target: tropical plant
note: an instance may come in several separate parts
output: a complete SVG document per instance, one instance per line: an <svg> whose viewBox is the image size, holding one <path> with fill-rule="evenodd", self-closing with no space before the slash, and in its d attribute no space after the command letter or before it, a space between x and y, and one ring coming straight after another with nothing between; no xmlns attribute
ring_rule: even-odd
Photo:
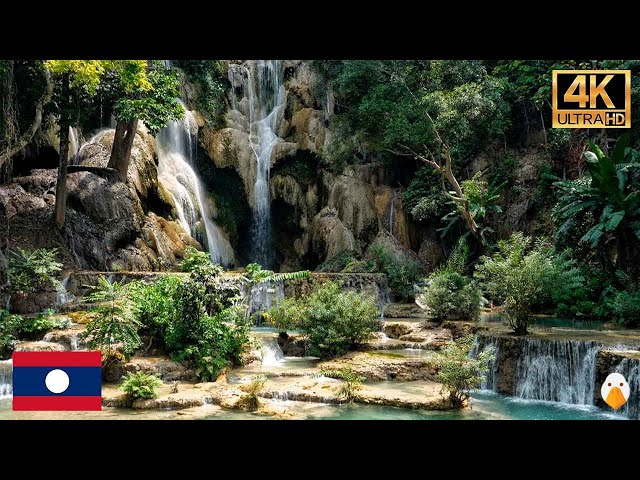
<svg viewBox="0 0 640 480"><path fill-rule="evenodd" d="M207 252L198 250L194 247L190 246L186 246L184 253L184 257L180 265L181 270L186 272L190 272L197 266L205 266L211 264L211 260L209 255Z"/></svg>
<svg viewBox="0 0 640 480"><path fill-rule="evenodd" d="M481 179L481 175L478 171L471 180L465 180L461 182L461 189L468 203L469 214L474 221L477 227L477 232L481 243L485 245L489 243L488 235L493 233L493 229L484 224L484 220L487 215L494 213L501 213L502 209L497 203L500 199L500 193L506 184L506 181L499 184L493 184L487 185L487 181ZM443 236L452 230L464 217L464 212L461 211L462 206L460 202L450 201L449 205L454 208L442 218L442 222L446 225L439 230ZM465 236L469 235L472 231L468 231ZM449 192L452 196L456 192Z"/></svg>
<svg viewBox="0 0 640 480"><path fill-rule="evenodd" d="M19 292L28 293L42 289L48 285L52 285L59 288L60 284L53 275L57 274L61 269L63 265L55 260L59 251L55 248L49 249L45 248L41 248L30 251L18 247L14 250L8 250L7 255L7 269L11 291L15 293Z"/></svg>
<svg viewBox="0 0 640 480"><path fill-rule="evenodd" d="M434 358L434 363L438 370L436 380L442 384L443 393L447 393L451 408L455 409L462 408L470 395L470 390L480 387L484 375L489 369L489 365L495 354L493 347L484 348L474 359L470 356L474 343L474 335L468 335L448 343Z"/></svg>
<svg viewBox="0 0 640 480"><path fill-rule="evenodd" d="M530 316L534 309L552 299L553 291L559 284L565 288L579 288L584 279L573 262L556 253L554 248L546 244L542 238L533 243L531 238L517 232L508 239L499 241L494 255L481 257L476 267L475 275L480 281L484 291L497 301L502 302L508 317L509 325L517 335L526 335Z"/></svg>
<svg viewBox="0 0 640 480"><path fill-rule="evenodd" d="M424 301L429 310L428 317L439 321L449 318L476 320L479 316L480 311L481 291L472 279L464 275L469 254L469 249L464 237L461 237L456 244L445 265L431 274L427 280L428 284L424 289Z"/></svg>
<svg viewBox="0 0 640 480"><path fill-rule="evenodd" d="M84 301L97 304L92 310L94 317L87 325L87 330L81 335L87 340L87 344L90 349L98 349L105 350L103 357L103 363L108 363L115 352L114 348L115 344L121 344L125 358L129 359L131 355L142 343L138 333L141 323L136 319L134 305L127 295L126 285L121 282L111 282L105 277L101 275L96 286L92 287L90 293L85 296Z"/></svg>
<svg viewBox="0 0 640 480"><path fill-rule="evenodd" d="M640 185L638 178L640 153L629 148L629 134L624 134L617 141L611 153L607 156L595 143L589 142L590 151L585 152L587 176L573 181L565 181L554 183L560 193L553 215L558 227L557 238L571 243L577 230L582 235L579 242L587 244L593 249L599 249L601 253L600 258L610 264L609 256L604 253L605 246L614 243L617 251L615 265L622 270L635 267L630 263L634 257L640 235Z"/></svg>
<svg viewBox="0 0 640 480"><path fill-rule="evenodd" d="M626 291L620 291L616 289L612 289L605 298L603 304L604 312L607 317L618 323L628 327L637 327L640 323L640 290L635 286Z"/></svg>
<svg viewBox="0 0 640 480"><path fill-rule="evenodd" d="M170 321L159 330L164 332L163 342L169 354L178 361L184 361L192 367L200 379L207 381L216 379L224 367L240 364L250 344L248 327L244 321L244 306L240 304L239 288L236 282L223 276L221 267L212 264L195 266L186 280L170 287L171 298Z"/></svg>
<svg viewBox="0 0 640 480"><path fill-rule="evenodd" d="M307 270L292 272L278 273L268 270L263 269L261 265L256 263L250 263L245 267L246 272L245 277L250 283L277 282L302 279L310 277L310 272Z"/></svg>
<svg viewBox="0 0 640 480"><path fill-rule="evenodd" d="M373 328L375 320L380 314L373 298L364 294L351 291L345 292L337 282L328 282L321 285L308 296L301 311L302 320L302 328L308 338L310 354L324 358L337 356L346 353L353 345L366 340Z"/></svg>
<svg viewBox="0 0 640 480"><path fill-rule="evenodd" d="M344 399L344 403L353 403L356 397L356 392L362 388L362 384L366 379L365 377L359 375L350 367L346 367L338 369L331 369L324 367L320 367L320 375L331 378L343 380L343 382L336 393L336 397L339 399Z"/></svg>
<svg viewBox="0 0 640 480"><path fill-rule="evenodd" d="M10 314L8 310L0 309L0 359L5 359L10 358L17 340L16 333L18 326L22 319L20 316Z"/></svg>
<svg viewBox="0 0 640 480"><path fill-rule="evenodd" d="M303 306L300 300L293 297L289 297L280 300L266 312L264 314L267 324L277 328L280 333L285 333L289 330L297 328L302 324L302 316Z"/></svg>
<svg viewBox="0 0 640 480"><path fill-rule="evenodd" d="M387 274L388 283L391 290L399 301L405 301L414 296L415 291L414 286L421 281L424 273L421 263L417 260L394 254L388 247L383 244L378 242L373 244L370 249L370 255L375 263L375 271L381 272Z"/></svg>
<svg viewBox="0 0 640 480"><path fill-rule="evenodd" d="M428 316L434 320L441 321L449 318L469 320L478 320L480 312L481 292L472 279L456 272L443 271L437 273L430 278L430 283L424 288L424 300L429 309Z"/></svg>
<svg viewBox="0 0 640 480"><path fill-rule="evenodd" d="M23 338L36 339L44 333L56 328L65 328L69 323L62 318L56 317L53 309L48 309L37 314L35 318L28 318L20 317L18 320L16 325L18 334Z"/></svg>
<svg viewBox="0 0 640 480"><path fill-rule="evenodd" d="M155 374L148 374L140 370L135 372L127 372L120 387L120 389L126 393L130 403L137 399L155 399L158 395L157 390L163 383L161 379Z"/></svg>
<svg viewBox="0 0 640 480"><path fill-rule="evenodd" d="M175 299L178 287L183 283L184 279L175 275L166 275L151 283L146 283L142 281L132 281L126 285L126 294L134 304L134 312L137 319L142 325L140 333L150 337L149 346L153 343L162 348L166 348L165 339L170 324L177 315Z"/></svg>

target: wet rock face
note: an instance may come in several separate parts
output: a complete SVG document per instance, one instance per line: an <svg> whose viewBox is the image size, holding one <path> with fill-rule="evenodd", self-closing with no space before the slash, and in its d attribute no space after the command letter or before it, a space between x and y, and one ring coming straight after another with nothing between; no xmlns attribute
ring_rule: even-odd
<svg viewBox="0 0 640 480"><path fill-rule="evenodd" d="M385 381L389 380L402 381L429 380L434 381L437 371L434 365L428 360L415 358L400 358L392 355L364 352L351 352L344 356L327 362L320 363L319 367L335 370L339 370L346 367L351 368L356 374L364 377L369 381Z"/></svg>
<svg viewBox="0 0 640 480"><path fill-rule="evenodd" d="M176 265L181 259L187 245L200 246L172 219L176 209L170 197L158 182L155 140L141 125L134 140L127 184L121 182L105 168L108 163L114 130L105 130L83 147L79 155L80 168L86 167L92 170L68 173L67 183L67 206L64 232L59 232L52 223L55 198L56 170L32 170L29 176L15 178L12 184L0 186L0 202L4 206L0 212L11 225L12 234L8 247L19 245L27 248L58 247L66 268L109 270L116 268L127 270L156 270Z"/></svg>

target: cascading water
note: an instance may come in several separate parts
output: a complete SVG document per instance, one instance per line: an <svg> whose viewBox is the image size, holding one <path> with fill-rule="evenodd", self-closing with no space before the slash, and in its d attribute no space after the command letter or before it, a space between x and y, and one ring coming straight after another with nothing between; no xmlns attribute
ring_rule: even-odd
<svg viewBox="0 0 640 480"><path fill-rule="evenodd" d="M76 127L69 127L69 163L72 165L78 165L78 156L80 152L81 147L81 143L79 133Z"/></svg>
<svg viewBox="0 0 640 480"><path fill-rule="evenodd" d="M276 282L268 281L251 284L248 288L245 294L247 298L248 308L247 313L250 317L259 312L268 310L280 300L284 298L284 283L281 281Z"/></svg>
<svg viewBox="0 0 640 480"><path fill-rule="evenodd" d="M395 212L395 208L396 196L397 192L394 190L392 193L389 212L389 232L393 237L394 235L394 228Z"/></svg>
<svg viewBox="0 0 640 480"><path fill-rule="evenodd" d="M270 336L261 337L262 347L261 345L262 358L261 362L263 366L271 366L278 365L284 358L284 354L277 341L277 338Z"/></svg>
<svg viewBox="0 0 640 480"><path fill-rule="evenodd" d="M12 360L2 360L0 363L0 398L12 395Z"/></svg>
<svg viewBox="0 0 640 480"><path fill-rule="evenodd" d="M72 301L76 297L68 291L68 287L69 281L71 277L71 273L68 273L63 279L60 284L56 297L56 306L59 307L63 306Z"/></svg>
<svg viewBox="0 0 640 480"><path fill-rule="evenodd" d="M592 341L568 340L555 340L485 336L480 336L473 356L478 350L492 345L495 349L494 360L483 384L483 388L500 391L513 382L511 394L522 399L543 400L573 404L594 405L594 392L596 357L601 345ZM507 366L506 362L514 359L516 364ZM503 375L513 375L510 379L502 378Z"/></svg>
<svg viewBox="0 0 640 480"><path fill-rule="evenodd" d="M624 358L617 366L615 371L624 375L629 384L630 392L628 402L619 410L629 418L637 419L640 418L640 360L636 358Z"/></svg>
<svg viewBox="0 0 640 480"><path fill-rule="evenodd" d="M213 262L227 266L234 263L234 256L232 247L222 231L211 219L204 190L198 177L192 166L195 154L195 142L192 136L197 129L193 116L185 107L186 113L185 120L181 122L172 122L157 135L158 159L158 176L159 180L174 199L178 216L178 221L186 232L206 246Z"/></svg>
<svg viewBox="0 0 640 480"><path fill-rule="evenodd" d="M278 114L284 102L285 94L283 83L283 66L280 60L259 60L244 66L233 65L229 70L229 79L233 87L232 100L232 109L242 111L248 116L250 144L256 159L256 176L253 193L253 215L252 230L253 246L252 259L264 266L271 267L273 262L271 242L271 222L269 180L273 149L278 142L277 129ZM235 92L241 90L242 100L247 99L248 105L238 103Z"/></svg>

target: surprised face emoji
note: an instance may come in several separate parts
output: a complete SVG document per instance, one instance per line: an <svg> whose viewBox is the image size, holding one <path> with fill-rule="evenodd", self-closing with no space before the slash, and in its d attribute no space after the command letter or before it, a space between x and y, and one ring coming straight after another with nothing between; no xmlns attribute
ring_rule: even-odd
<svg viewBox="0 0 640 480"><path fill-rule="evenodd" d="M619 409L623 405L627 402L630 394L630 388L628 383L623 375L619 373L612 373L608 375L601 388L601 395L605 402L615 410Z"/></svg>

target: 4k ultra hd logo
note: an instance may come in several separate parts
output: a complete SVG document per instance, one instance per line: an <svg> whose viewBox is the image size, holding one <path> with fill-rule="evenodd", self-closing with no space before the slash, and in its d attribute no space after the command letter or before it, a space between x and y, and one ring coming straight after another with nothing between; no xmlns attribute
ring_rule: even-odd
<svg viewBox="0 0 640 480"><path fill-rule="evenodd" d="M630 93L631 79L630 70L554 70L552 88L552 127L557 128L630 128Z"/></svg>

